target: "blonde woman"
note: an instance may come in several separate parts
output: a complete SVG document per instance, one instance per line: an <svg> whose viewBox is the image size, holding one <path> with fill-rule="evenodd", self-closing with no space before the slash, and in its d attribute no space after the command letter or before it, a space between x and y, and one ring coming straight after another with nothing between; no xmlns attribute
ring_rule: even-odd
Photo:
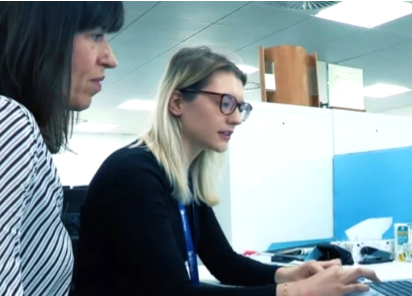
<svg viewBox="0 0 412 296"><path fill-rule="evenodd" d="M360 269L344 271L338 261L308 263L296 268L281 268L260 263L235 253L226 239L211 208L218 202L215 184L221 153L225 151L236 126L244 122L252 110L252 106L244 101L243 88L247 77L229 60L205 47L182 49L172 58L159 89L154 120L148 131L142 135L138 142L117 151L105 161L91 182L81 216L81 225L79 249L79 270L77 288L81 295L192 295L266 295L299 296L310 295L340 296L346 293L367 290L367 286L355 282L358 277L377 278L371 271ZM239 287L206 286L199 283L196 253L210 271L221 283Z"/></svg>

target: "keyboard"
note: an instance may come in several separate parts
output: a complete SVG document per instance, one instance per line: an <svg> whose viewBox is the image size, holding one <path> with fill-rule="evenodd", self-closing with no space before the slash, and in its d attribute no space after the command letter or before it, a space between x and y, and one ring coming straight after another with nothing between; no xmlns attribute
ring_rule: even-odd
<svg viewBox="0 0 412 296"><path fill-rule="evenodd" d="M371 288L377 291L386 296L411 296L412 294L412 282L410 281L387 281L389 282L384 282L380 284L376 284L372 283L370 285Z"/></svg>

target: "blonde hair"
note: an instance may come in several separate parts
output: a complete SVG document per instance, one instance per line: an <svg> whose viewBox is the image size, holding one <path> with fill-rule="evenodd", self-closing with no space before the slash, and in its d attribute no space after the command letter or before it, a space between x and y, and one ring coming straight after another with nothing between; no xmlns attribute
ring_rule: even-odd
<svg viewBox="0 0 412 296"><path fill-rule="evenodd" d="M223 56L213 52L207 47L183 48L175 54L170 61L164 76L160 84L156 98L156 106L149 129L141 135L139 141L134 147L145 145L149 148L165 171L173 190L173 195L181 204L187 204L193 201L201 201L211 206L216 205L219 201L216 190L217 177L223 161L223 154L210 150L203 150L192 162L189 169L190 177L187 173L188 160L182 145L182 127L180 118L173 115L169 110L169 101L175 91L190 88L200 89L208 84L211 76L218 71L226 71L234 73L245 85L247 76L238 69L236 65ZM193 100L195 95L184 94L183 100ZM189 188L189 176L192 182L193 194Z"/></svg>

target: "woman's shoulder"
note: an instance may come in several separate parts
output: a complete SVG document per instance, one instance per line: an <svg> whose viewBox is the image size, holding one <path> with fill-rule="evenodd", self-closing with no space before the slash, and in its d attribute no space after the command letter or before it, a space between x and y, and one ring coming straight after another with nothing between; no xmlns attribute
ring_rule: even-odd
<svg viewBox="0 0 412 296"><path fill-rule="evenodd" d="M37 128L36 122L33 116L30 112L25 106L14 100L10 98L0 95L0 118L6 118L13 119L14 123L20 123L24 122L29 125ZM1 121L4 122L6 121Z"/></svg>
<svg viewBox="0 0 412 296"><path fill-rule="evenodd" d="M34 117L26 107L13 99L0 95L0 116L3 120L0 121L0 134L3 144L7 143L8 146L18 145L18 147L25 147L34 153L34 149L40 149L43 139L41 136L40 130Z"/></svg>
<svg viewBox="0 0 412 296"><path fill-rule="evenodd" d="M113 152L105 161L102 166L102 169L108 170L108 169L116 171L140 171L149 170L153 172L161 172L162 169L153 153L152 153L148 147L143 144L138 146L134 142Z"/></svg>
<svg viewBox="0 0 412 296"><path fill-rule="evenodd" d="M102 164L90 182L88 195L92 196L98 195L100 199L104 194L110 195L116 191L122 192L133 190L132 188L162 188L166 190L170 190L170 186L166 175L163 169L152 152L145 146L128 145L113 152Z"/></svg>

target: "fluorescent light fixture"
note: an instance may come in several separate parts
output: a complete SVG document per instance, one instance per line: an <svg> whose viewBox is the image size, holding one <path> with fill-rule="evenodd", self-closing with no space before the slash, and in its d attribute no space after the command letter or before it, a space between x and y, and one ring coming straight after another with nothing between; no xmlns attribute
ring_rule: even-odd
<svg viewBox="0 0 412 296"><path fill-rule="evenodd" d="M265 74L265 86L266 90L271 90L275 91L276 89L275 77L274 74Z"/></svg>
<svg viewBox="0 0 412 296"><path fill-rule="evenodd" d="M403 1L393 0L389 1L385 0L367 1L361 1L347 0L325 9L314 15L317 17L334 21L353 25L368 28L372 28L412 13L412 5Z"/></svg>
<svg viewBox="0 0 412 296"><path fill-rule="evenodd" d="M149 111L154 109L156 104L156 102L152 100L130 100L122 104L117 108L121 109L134 110L138 110Z"/></svg>
<svg viewBox="0 0 412 296"><path fill-rule="evenodd" d="M370 86L364 88L364 96L367 97L371 97L380 98L387 97L407 92L411 90L405 87L383 84L378 83L374 85Z"/></svg>
<svg viewBox="0 0 412 296"><path fill-rule="evenodd" d="M245 65L236 65L240 70L246 74L251 74L258 71L260 69L251 66Z"/></svg>
<svg viewBox="0 0 412 296"><path fill-rule="evenodd" d="M75 130L81 132L106 132L114 129L119 126L118 125L112 124L92 123L88 122L83 122L75 125Z"/></svg>

